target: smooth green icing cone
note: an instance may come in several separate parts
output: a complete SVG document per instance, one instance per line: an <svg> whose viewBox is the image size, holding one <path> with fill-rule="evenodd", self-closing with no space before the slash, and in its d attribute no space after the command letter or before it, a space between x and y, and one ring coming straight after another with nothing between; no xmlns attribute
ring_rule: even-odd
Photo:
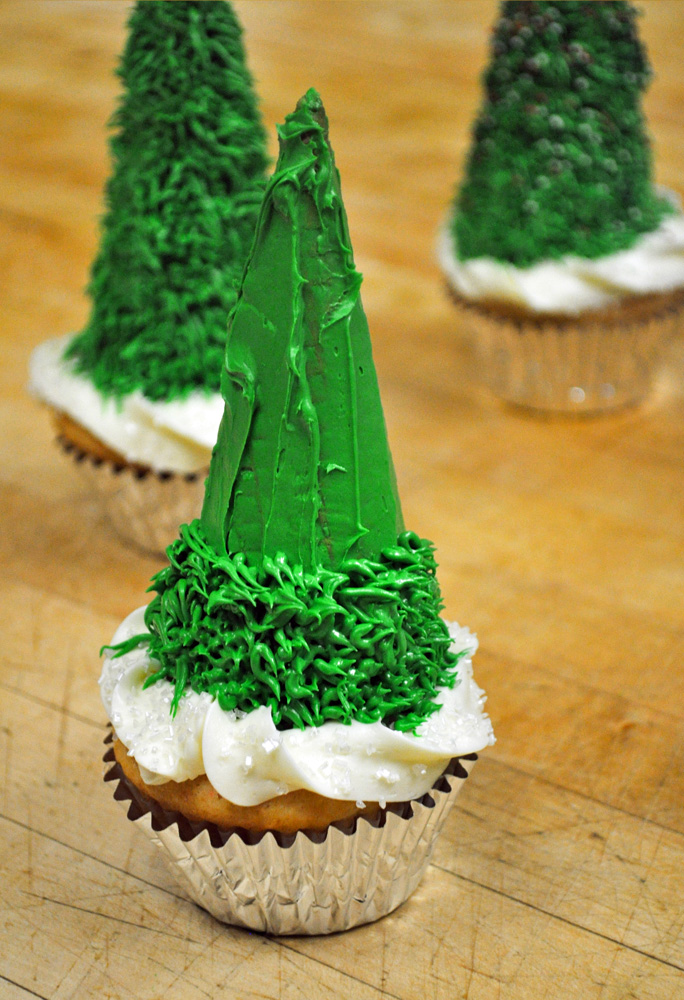
<svg viewBox="0 0 684 1000"><path fill-rule="evenodd" d="M128 23L128 38L118 71L123 87L110 144L113 171L106 185L107 210L102 223L102 235L89 286L92 308L87 326L72 342L68 352L79 372L88 376L105 396L121 397L139 388L150 400L181 398L192 391L219 392L227 320L251 242L266 179L266 138L245 56L241 28L230 4L223 0L159 2L137 1Z"/></svg>
<svg viewBox="0 0 684 1000"><path fill-rule="evenodd" d="M376 557L382 549L395 543L403 525L365 315L360 297L361 275L355 270L339 179L327 133L327 121L319 95L311 89L279 130L280 154L275 173L268 184L238 301L231 318L223 383L226 411L212 460L201 521L206 538L219 554L241 552L254 561L278 553L307 570L317 566L336 567L348 557Z"/></svg>
<svg viewBox="0 0 684 1000"><path fill-rule="evenodd" d="M459 653L454 655L444 620L432 544L403 528L366 323L359 295L361 276L355 271L338 177L327 136L327 124L319 95L309 90L280 131L281 155L265 194L255 238L230 326L223 383L226 407L210 469L202 518L180 528L180 536L167 550L169 563L151 582L155 595L144 614L148 632L118 645L117 655L144 642L159 668L145 683L166 679L175 685L174 710L187 687L214 695L223 710L246 712L268 705L278 728L318 726L328 721L382 722L399 730L413 731L438 708L437 690L456 684Z"/></svg>
<svg viewBox="0 0 684 1000"><path fill-rule="evenodd" d="M454 205L453 231L459 258L489 257L523 267L569 254L592 258L626 249L635 243L640 234L654 230L673 207L654 190L651 151L640 101L650 79L650 67L638 36L636 7L624 0L554 3L548 1L504 2L493 31L491 57L483 78L485 94L475 126L464 179Z"/></svg>

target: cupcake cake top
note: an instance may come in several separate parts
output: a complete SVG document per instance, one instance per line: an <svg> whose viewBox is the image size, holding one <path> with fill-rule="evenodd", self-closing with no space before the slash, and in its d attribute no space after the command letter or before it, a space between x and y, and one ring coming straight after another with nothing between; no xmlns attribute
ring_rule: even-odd
<svg viewBox="0 0 684 1000"><path fill-rule="evenodd" d="M523 267L569 254L592 259L631 247L641 234L652 232L674 208L653 186L651 153L640 101L652 73L636 29L637 10L629 2L504 2L493 32L491 56L484 77L485 96L475 125L465 176L455 204L453 231L460 259L488 257Z"/></svg>
<svg viewBox="0 0 684 1000"><path fill-rule="evenodd" d="M160 774L159 759L173 760L164 774L191 776L155 737L154 768L149 765L149 720L159 709L134 707L157 688L167 713L196 749L182 757L205 769L214 787L232 801L243 805L293 788L308 787L334 798L405 798L425 791L451 756L478 750L494 739L469 667L476 640L462 629L451 634L439 613L442 607L431 543L404 529L360 290L325 113L319 95L310 89L279 131L280 157L265 194L238 299L230 320L223 381L225 411L212 459L201 518L180 528L180 538L167 549L169 565L152 579L155 596L142 616L134 614L124 623L106 657L102 683L103 697L119 737L145 768ZM352 782L353 773L370 771L368 780Z"/></svg>
<svg viewBox="0 0 684 1000"><path fill-rule="evenodd" d="M265 182L266 142L242 42L240 26L229 3L219 0L204 2L147 3L138 1L130 14L128 39L118 71L124 90L112 122L114 133L109 144L114 168L106 187L106 208L99 251L93 265L89 291L92 298L92 312L84 331L70 342L66 353L76 372L87 376L103 396L120 398L137 391L151 401L183 399L194 391L218 393L226 323L251 240Z"/></svg>

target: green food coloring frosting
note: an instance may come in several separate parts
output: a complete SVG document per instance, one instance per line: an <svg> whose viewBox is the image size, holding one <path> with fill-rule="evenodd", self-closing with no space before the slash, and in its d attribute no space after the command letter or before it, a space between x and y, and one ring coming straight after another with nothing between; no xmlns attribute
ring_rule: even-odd
<svg viewBox="0 0 684 1000"><path fill-rule="evenodd" d="M169 566L152 579L155 595L144 616L149 632L118 646L119 654L144 641L160 667L148 683L163 677L175 684L174 708L186 688L213 693L223 708L245 711L267 704L279 728L321 725L325 720L383 722L402 730L413 730L436 709L437 688L454 686L459 655L451 653L448 630L439 615L442 606L431 544L404 530L366 322L339 183L320 96L311 89L279 130L280 157L265 193L237 304L231 316L222 385L227 406L210 467L201 519L181 528L180 538L168 548Z"/></svg>
<svg viewBox="0 0 684 1000"><path fill-rule="evenodd" d="M386 546L395 544L403 523L371 349L369 331L360 296L361 276L355 269L338 173L328 138L327 121L319 95L311 89L279 130L280 152L276 170L267 187L236 307L231 319L222 385L227 405L210 471L201 519L206 538L218 553L243 552L253 561L279 552L308 570L318 565L334 567L352 555L375 557Z"/></svg>
<svg viewBox="0 0 684 1000"><path fill-rule="evenodd" d="M475 127L464 179L455 203L453 230L459 258L489 257L523 267L569 254L592 258L626 249L642 234L654 230L673 207L654 191L651 152L640 100L650 78L650 69L637 33L635 6L626 2L537 2L504 2L493 33L491 58L484 76L485 96Z"/></svg>
<svg viewBox="0 0 684 1000"><path fill-rule="evenodd" d="M401 730L412 730L437 708L434 700L438 687L454 686L459 656L449 652L450 636L438 613L441 606L431 545L410 532L402 533L396 544L383 550L377 559L349 558L335 570L320 567L310 572L279 554L254 564L242 554L219 556L207 542L198 521L181 527L181 536L168 550L170 565L154 577L153 588L157 593L144 614L150 636L137 636L117 647L120 655L145 640L159 667L146 684L165 678L175 684L174 711L186 687L214 695L224 709L248 712L262 705L270 706L275 723L280 729L319 725L328 720L374 722L380 720Z"/></svg>
<svg viewBox="0 0 684 1000"><path fill-rule="evenodd" d="M132 8L127 42L118 71L123 87L110 144L113 171L106 185L106 208L99 251L93 264L89 292L93 303L87 327L71 342L67 355L105 396L121 397L137 389L152 400L180 399L192 391L219 392L227 322L253 234L265 183L266 139L245 57L241 28L230 5L222 0L203 2L139 2Z"/></svg>

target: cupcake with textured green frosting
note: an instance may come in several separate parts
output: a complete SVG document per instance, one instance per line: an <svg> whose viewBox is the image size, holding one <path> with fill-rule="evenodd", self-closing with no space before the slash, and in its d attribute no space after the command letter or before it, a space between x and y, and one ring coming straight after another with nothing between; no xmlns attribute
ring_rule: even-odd
<svg viewBox="0 0 684 1000"><path fill-rule="evenodd" d="M193 897L222 919L277 933L322 933L374 919L400 904L421 878L438 828L476 752L494 740L470 666L476 640L464 629L444 623L432 544L404 527L363 305L325 114L318 93L309 91L279 130L280 156L262 203L256 233L230 322L223 374L225 410L211 464L201 517L184 527L168 550L168 564L152 581L153 600L125 620L106 651L101 685L104 703L115 730L114 771L142 817L154 816L155 835L181 863ZM200 868L208 837L212 852L212 886ZM264 886L266 870L280 874Z"/></svg>
<svg viewBox="0 0 684 1000"><path fill-rule="evenodd" d="M175 535L178 524L199 512L204 481L223 408L220 380L227 322L253 235L266 178L266 139L244 53L241 28L229 2L180 0L173 3L136 3L129 18L127 42L117 71L123 85L110 143L113 170L106 187L106 210L89 288L92 305L87 325L79 334L42 343L31 359L31 390L52 409L59 434L97 489L103 491L118 530L147 547L162 551Z"/></svg>
<svg viewBox="0 0 684 1000"><path fill-rule="evenodd" d="M684 219L676 196L654 186L651 150L640 103L650 77L650 68L637 32L637 10L628 2L538 2L504 2L493 30L491 56L484 77L484 95L462 181L440 241L440 259L451 288L483 347L485 376L500 395L515 402L559 410L604 409L634 401L646 391L653 352L673 324L684 290Z"/></svg>

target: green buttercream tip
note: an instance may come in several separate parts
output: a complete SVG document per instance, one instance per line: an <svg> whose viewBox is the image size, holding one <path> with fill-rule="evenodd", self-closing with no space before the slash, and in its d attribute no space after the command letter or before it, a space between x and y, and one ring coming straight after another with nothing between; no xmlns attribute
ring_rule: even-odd
<svg viewBox="0 0 684 1000"><path fill-rule="evenodd" d="M449 652L449 632L439 616L441 605L431 544L406 531L376 559L349 559L335 571L321 568L309 573L279 554L254 566L243 554L219 557L207 543L198 520L181 528L181 537L168 550L170 565L152 578L155 595L144 617L151 635L136 636L116 648L119 656L143 642L149 642L149 655L161 665L147 683L166 677L175 687L174 710L186 687L215 696L223 709L248 712L262 705L270 706L279 729L320 725L326 721L382 722L402 731L412 730L437 709L433 699L439 687L453 687L459 655Z"/></svg>
<svg viewBox="0 0 684 1000"><path fill-rule="evenodd" d="M294 565L336 567L350 556L375 558L382 549L395 543L403 523L373 360L368 326L360 297L361 277L355 268L339 178L327 132L327 121L319 94L310 89L279 130L280 153L275 172L268 183L239 296L229 327L223 385L226 407L210 469L201 519L204 533L217 554L243 552L252 562L281 552Z"/></svg>
<svg viewBox="0 0 684 1000"><path fill-rule="evenodd" d="M230 5L222 0L191 2L136 2L129 21L129 33L118 71L123 87L110 142L113 171L106 187L106 208L99 251L94 261L89 290L93 302L89 322L67 351L80 372L89 376L103 395L121 397L139 388L150 399L182 398L194 390L218 393L229 311L237 298L237 286L252 239L265 184L266 139L244 53L241 28Z"/></svg>
<svg viewBox="0 0 684 1000"><path fill-rule="evenodd" d="M267 704L279 728L318 726L328 720L382 722L401 730L413 730L436 709L437 688L454 686L459 655L451 654L448 630L440 618L441 602L431 544L404 530L360 290L324 109L318 94L311 89L279 130L280 157L265 193L254 240L229 328L223 383L226 408L212 460L201 519L181 528L181 537L168 550L170 565L153 579L154 597L145 614L149 632L117 647L120 654L144 641L161 667L148 683L167 677L175 687L174 708L187 687L214 695L224 709L252 710Z"/></svg>
<svg viewBox="0 0 684 1000"><path fill-rule="evenodd" d="M640 100L650 78L650 68L637 32L635 6L622 2L538 2L504 2L493 33L491 58L484 76L485 97L475 125L463 183L455 204L453 230L460 259L487 256L522 267L569 254L592 258L630 248L641 234L654 230L673 207L654 191L651 152Z"/></svg>

